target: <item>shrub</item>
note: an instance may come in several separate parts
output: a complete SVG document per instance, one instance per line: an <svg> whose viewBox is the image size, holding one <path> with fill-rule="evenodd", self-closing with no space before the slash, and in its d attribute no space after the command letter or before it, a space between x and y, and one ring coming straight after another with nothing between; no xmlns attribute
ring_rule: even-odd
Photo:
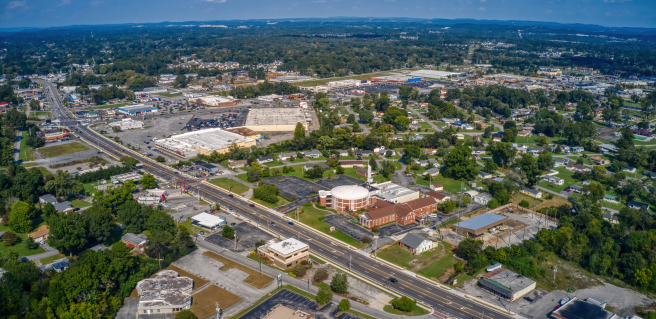
<svg viewBox="0 0 656 319"><path fill-rule="evenodd" d="M0 217L0 224L2 224L4 226L8 226L8 224L9 220L8 215L5 214Z"/></svg>
<svg viewBox="0 0 656 319"><path fill-rule="evenodd" d="M181 311L176 314L175 319L198 319L196 315L194 313L187 309Z"/></svg>
<svg viewBox="0 0 656 319"><path fill-rule="evenodd" d="M349 309L350 309L351 305L349 300L347 299L342 299L339 303L339 310L341 311L345 311Z"/></svg>
<svg viewBox="0 0 656 319"><path fill-rule="evenodd" d="M372 232L377 233L381 232L380 231L380 226L375 226L372 228Z"/></svg>
<svg viewBox="0 0 656 319"><path fill-rule="evenodd" d="M12 231L6 231L1 238L3 243L8 246L12 246L18 243L20 239L21 238Z"/></svg>
<svg viewBox="0 0 656 319"><path fill-rule="evenodd" d="M307 269L306 266L302 265L298 265L292 270L294 274L297 277L303 277L307 273Z"/></svg>
<svg viewBox="0 0 656 319"><path fill-rule="evenodd" d="M367 243L371 243L372 241L372 240L371 236L367 235L365 235L364 237L363 235L362 242Z"/></svg>
<svg viewBox="0 0 656 319"><path fill-rule="evenodd" d="M35 242L33 238L28 236L26 240L27 240L26 245L29 250L33 250L38 248L39 246L39 244Z"/></svg>
<svg viewBox="0 0 656 319"><path fill-rule="evenodd" d="M520 206L525 208L529 208L529 202L525 200L522 200L519 205Z"/></svg>
<svg viewBox="0 0 656 319"><path fill-rule="evenodd" d="M398 309L398 310L406 312L410 312L415 308L416 304L416 300L411 299L405 296L400 297L402 298L396 298L398 299L394 300L392 304L393 304L394 308Z"/></svg>
<svg viewBox="0 0 656 319"><path fill-rule="evenodd" d="M230 239L233 239L234 237L234 229L231 227L227 225L223 228L222 233L222 237Z"/></svg>
<svg viewBox="0 0 656 319"><path fill-rule="evenodd" d="M346 274L341 273L334 276L333 277L331 283L331 289L335 292L339 294L347 294L348 292L348 278Z"/></svg>
<svg viewBox="0 0 656 319"><path fill-rule="evenodd" d="M327 279L329 275L328 274L327 270L323 268L319 268L321 269L317 269L314 274L313 279L316 282L322 282Z"/></svg>
<svg viewBox="0 0 656 319"><path fill-rule="evenodd" d="M277 203L279 199L278 197L279 189L275 185L271 184L269 185L261 185L253 190L253 197L264 201L270 203Z"/></svg>
<svg viewBox="0 0 656 319"><path fill-rule="evenodd" d="M329 303L332 298L333 294L332 293L329 289L325 287L321 287L318 292L317 295L316 299L319 304L324 304Z"/></svg>
<svg viewBox="0 0 656 319"><path fill-rule="evenodd" d="M299 263L302 265L307 265L310 263L306 260L303 260Z"/></svg>

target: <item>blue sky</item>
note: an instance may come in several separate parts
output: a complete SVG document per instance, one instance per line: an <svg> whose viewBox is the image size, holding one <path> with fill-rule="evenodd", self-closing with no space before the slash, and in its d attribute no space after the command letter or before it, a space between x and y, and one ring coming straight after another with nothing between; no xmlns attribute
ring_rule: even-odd
<svg viewBox="0 0 656 319"><path fill-rule="evenodd" d="M272 19L345 16L362 17L404 17L453 19L458 18L547 21L553 22L595 24L607 26L656 27L656 0L303 0L125 0L1 0L0 5L0 28L61 26L87 24L140 23L168 21L194 21L248 19Z"/></svg>

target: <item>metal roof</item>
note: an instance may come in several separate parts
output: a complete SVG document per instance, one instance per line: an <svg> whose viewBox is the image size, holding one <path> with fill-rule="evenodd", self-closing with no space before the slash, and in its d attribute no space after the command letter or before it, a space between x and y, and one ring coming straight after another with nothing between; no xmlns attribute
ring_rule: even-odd
<svg viewBox="0 0 656 319"><path fill-rule="evenodd" d="M402 243L406 246L412 247L414 249L418 248L424 241L429 240L429 239L423 237L417 234L413 233L409 233L401 239L401 243Z"/></svg>
<svg viewBox="0 0 656 319"><path fill-rule="evenodd" d="M459 227L466 228L470 229L475 230L497 222L507 218L506 216L497 215L488 213L485 213L470 219L461 222L456 225Z"/></svg>

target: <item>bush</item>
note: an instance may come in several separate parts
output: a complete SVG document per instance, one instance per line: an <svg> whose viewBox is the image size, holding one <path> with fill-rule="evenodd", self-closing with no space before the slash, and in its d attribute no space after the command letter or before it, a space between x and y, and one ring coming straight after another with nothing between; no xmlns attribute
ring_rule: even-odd
<svg viewBox="0 0 656 319"><path fill-rule="evenodd" d="M351 305L349 300L347 299L342 299L339 303L339 310L341 311L345 311L349 309L350 309Z"/></svg>
<svg viewBox="0 0 656 319"><path fill-rule="evenodd" d="M175 319L198 319L196 315L194 313L187 309L181 311L176 314Z"/></svg>
<svg viewBox="0 0 656 319"><path fill-rule="evenodd" d="M233 239L234 237L234 229L231 227L227 225L223 228L222 233L222 237L229 239Z"/></svg>
<svg viewBox="0 0 656 319"><path fill-rule="evenodd" d="M371 243L372 241L372 240L371 236L367 235L365 235L364 237L363 235L362 242L367 243Z"/></svg>
<svg viewBox="0 0 656 319"><path fill-rule="evenodd" d="M331 291L327 288L323 287L321 287L318 292L316 298L317 302L322 305L327 303L331 301L333 295Z"/></svg>
<svg viewBox="0 0 656 319"><path fill-rule="evenodd" d="M372 228L372 232L377 233L381 232L380 231L380 226L375 226Z"/></svg>
<svg viewBox="0 0 656 319"><path fill-rule="evenodd" d="M8 215L5 214L0 217L0 224L2 224L4 226L8 226L8 224L9 220Z"/></svg>
<svg viewBox="0 0 656 319"><path fill-rule="evenodd" d="M416 306L416 300L411 299L405 296L400 297L402 298L398 298L394 300L392 304L393 304L394 308L395 308L401 311L407 312L411 312Z"/></svg>
<svg viewBox="0 0 656 319"><path fill-rule="evenodd" d="M456 273L459 273L463 271L464 269L464 265L462 261L458 261L454 266L454 269Z"/></svg>
<svg viewBox="0 0 656 319"><path fill-rule="evenodd" d="M528 201L524 200L522 200L519 204L519 206L526 208L530 208L528 207L530 206Z"/></svg>
<svg viewBox="0 0 656 319"><path fill-rule="evenodd" d="M323 268L319 268L321 269L317 269L314 274L313 279L316 282L322 282L327 279L329 275L328 274L327 270Z"/></svg>
<svg viewBox="0 0 656 319"><path fill-rule="evenodd" d="M20 241L20 237L15 233L12 231L6 231L1 238L3 243L8 246L12 246L16 244Z"/></svg>
<svg viewBox="0 0 656 319"><path fill-rule="evenodd" d="M261 185L253 190L253 197L264 201L270 203L277 203L279 199L278 197L279 189L275 185L271 184L269 185Z"/></svg>
<svg viewBox="0 0 656 319"><path fill-rule="evenodd" d="M307 272L307 267L303 265L296 265L298 266L294 267L292 271L296 277L304 277Z"/></svg>
<svg viewBox="0 0 656 319"><path fill-rule="evenodd" d="M33 238L28 236L26 240L27 240L26 245L29 250L34 250L38 248L39 246L39 244L35 242Z"/></svg>
<svg viewBox="0 0 656 319"><path fill-rule="evenodd" d="M302 265L308 265L309 264L308 260L303 260L299 263Z"/></svg>
<svg viewBox="0 0 656 319"><path fill-rule="evenodd" d="M335 292L339 294L347 294L348 292L348 278L346 274L340 273L333 276L331 283L331 289Z"/></svg>

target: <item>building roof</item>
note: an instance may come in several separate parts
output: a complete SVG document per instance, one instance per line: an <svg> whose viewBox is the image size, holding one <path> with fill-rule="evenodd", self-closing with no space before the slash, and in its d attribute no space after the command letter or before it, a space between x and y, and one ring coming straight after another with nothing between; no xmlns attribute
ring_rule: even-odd
<svg viewBox="0 0 656 319"><path fill-rule="evenodd" d="M141 245L147 242L147 238L146 235L142 234L136 235L138 234L131 233L127 233L121 237L123 240L136 246Z"/></svg>
<svg viewBox="0 0 656 319"><path fill-rule="evenodd" d="M538 190L525 187L522 187L522 189L525 193L526 192L533 194L538 194L541 192Z"/></svg>
<svg viewBox="0 0 656 319"><path fill-rule="evenodd" d="M553 317L565 319L576 319L580 318L591 319L609 319L617 316L613 313L605 310L595 302L591 302L580 300L575 297L573 297L569 302L552 312Z"/></svg>
<svg viewBox="0 0 656 319"><path fill-rule="evenodd" d="M199 214L192 217L190 218L194 221L195 221L200 224L209 228L225 223L225 219L224 217L211 215L205 212Z"/></svg>
<svg viewBox="0 0 656 319"><path fill-rule="evenodd" d="M488 281L507 289L513 292L518 292L536 283L535 281L506 269L499 268L483 275L483 280L488 280Z"/></svg>
<svg viewBox="0 0 656 319"><path fill-rule="evenodd" d="M62 269L67 267L71 264L67 257L63 258L59 259L44 265L39 266L40 271L44 272L42 271L53 269Z"/></svg>
<svg viewBox="0 0 656 319"><path fill-rule="evenodd" d="M57 202L53 203L53 205L58 212L65 212L73 209L73 208L70 202L66 201L62 201L64 202Z"/></svg>
<svg viewBox="0 0 656 319"><path fill-rule="evenodd" d="M170 270L163 270L156 274L154 278L149 278L142 280L137 283L137 289L140 294L139 307L169 306L184 305L190 303L191 299L190 293L193 287L193 280L188 277L180 277L177 272Z"/></svg>
<svg viewBox="0 0 656 319"><path fill-rule="evenodd" d="M219 149L225 149L234 143L253 142L256 140L238 134L229 132L220 128L210 128L173 136L169 138L157 140L156 144L171 144L173 147L177 144L182 144L182 146L205 150L206 151L213 151Z"/></svg>
<svg viewBox="0 0 656 319"><path fill-rule="evenodd" d="M483 192L473 196L476 198L484 199L486 200L490 200L494 197L490 194L485 192Z"/></svg>
<svg viewBox="0 0 656 319"><path fill-rule="evenodd" d="M368 197L369 191L365 188L360 186L354 185L345 185L343 186L339 186L332 189L331 192L333 197L347 200L351 200L362 199Z"/></svg>
<svg viewBox="0 0 656 319"><path fill-rule="evenodd" d="M424 241L429 240L430 242L430 240L417 234L413 233L408 233L407 235L402 238L400 242L404 244L406 246L408 246L414 249L418 248Z"/></svg>
<svg viewBox="0 0 656 319"><path fill-rule="evenodd" d="M441 201L445 198L449 197L450 199L450 196L445 193L436 191L431 191L427 193L426 194L426 195L434 198Z"/></svg>
<svg viewBox="0 0 656 319"><path fill-rule="evenodd" d="M627 203L627 206L632 207L639 207L639 208L644 206L648 207L649 205L647 204L635 201L632 200Z"/></svg>
<svg viewBox="0 0 656 319"><path fill-rule="evenodd" d="M244 126L248 127L261 126L286 125L295 125L300 122L303 125L307 125L306 116L303 110L299 108L266 108L262 109L253 109L249 110Z"/></svg>
<svg viewBox="0 0 656 319"><path fill-rule="evenodd" d="M35 232L28 234L28 236L34 239L34 238L38 238L43 236L49 234L49 226L47 225L41 225Z"/></svg>
<svg viewBox="0 0 656 319"><path fill-rule="evenodd" d="M480 215L461 222L455 225L459 227L475 230L482 228L494 223L507 219L507 217L505 216L488 213L485 213Z"/></svg>
<svg viewBox="0 0 656 319"><path fill-rule="evenodd" d="M88 249L91 249L89 250L99 251L103 251L109 248L101 244L98 244L94 246Z"/></svg>
<svg viewBox="0 0 656 319"><path fill-rule="evenodd" d="M157 110L157 108L152 106L142 104L139 104L135 105L119 107L118 110L129 113L133 113L149 111L153 110Z"/></svg>
<svg viewBox="0 0 656 319"><path fill-rule="evenodd" d="M51 194L47 194L40 196L39 199L48 203L51 203L56 202L56 197Z"/></svg>
<svg viewBox="0 0 656 319"><path fill-rule="evenodd" d="M286 255L291 253L305 248L309 248L308 245L294 238L288 238L288 239L269 245L268 248L274 250L283 255Z"/></svg>
<svg viewBox="0 0 656 319"><path fill-rule="evenodd" d="M373 185L371 188L375 190L377 195L387 200L396 198L417 192L397 184L390 182L386 182L381 184Z"/></svg>
<svg viewBox="0 0 656 319"><path fill-rule="evenodd" d="M441 184L433 184L433 187L436 188L443 188L443 185Z"/></svg>

